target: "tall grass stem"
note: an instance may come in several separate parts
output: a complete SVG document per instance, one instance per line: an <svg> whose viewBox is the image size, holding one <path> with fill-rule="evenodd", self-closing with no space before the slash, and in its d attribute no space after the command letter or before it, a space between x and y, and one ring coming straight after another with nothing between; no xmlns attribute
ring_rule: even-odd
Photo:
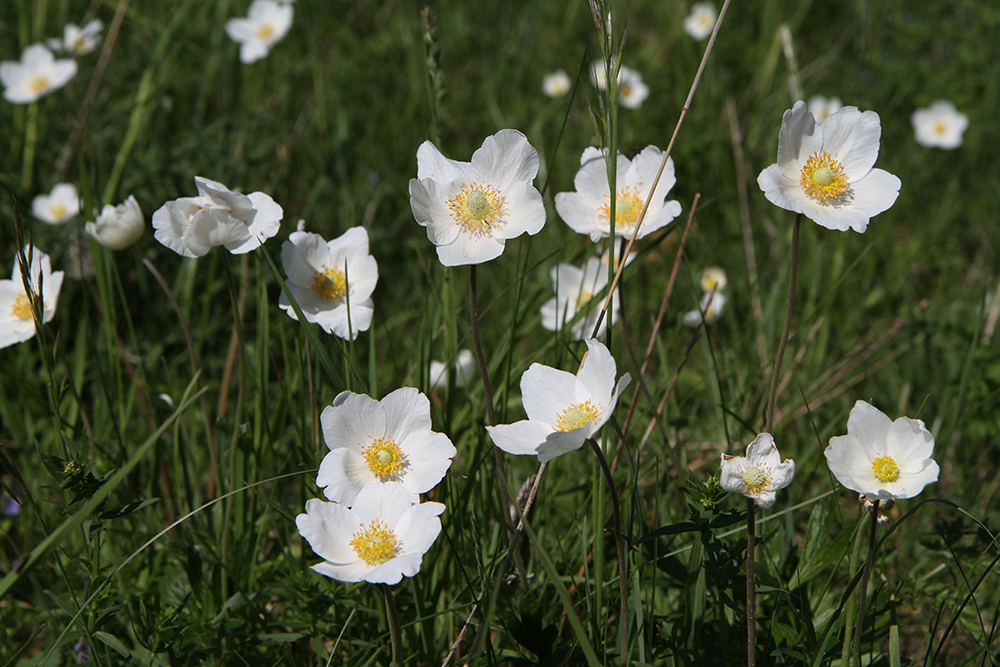
<svg viewBox="0 0 1000 667"><path fill-rule="evenodd" d="M787 306L783 331L776 354L770 381L770 388L764 432L772 432L774 425L774 415L778 389L778 382L782 361L789 336L794 307L797 273L799 232L801 224L802 213L796 215L793 227L791 246L790 273Z"/></svg>

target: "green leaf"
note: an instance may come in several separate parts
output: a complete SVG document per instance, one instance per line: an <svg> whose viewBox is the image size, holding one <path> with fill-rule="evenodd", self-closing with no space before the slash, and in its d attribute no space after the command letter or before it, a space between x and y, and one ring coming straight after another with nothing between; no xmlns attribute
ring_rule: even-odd
<svg viewBox="0 0 1000 667"><path fill-rule="evenodd" d="M131 653L121 642L118 638L108 633L101 631L96 631L93 636L104 644L118 653L124 658L128 659L131 658Z"/></svg>

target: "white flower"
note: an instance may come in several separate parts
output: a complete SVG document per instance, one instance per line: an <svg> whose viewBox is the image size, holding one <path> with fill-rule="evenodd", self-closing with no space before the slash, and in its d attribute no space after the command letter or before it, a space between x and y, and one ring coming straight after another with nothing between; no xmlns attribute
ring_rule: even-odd
<svg viewBox="0 0 1000 667"><path fill-rule="evenodd" d="M10 280L0 280L0 348L5 347L28 340L34 336L36 331L31 302L25 290L19 257L16 257ZM36 298L41 297L43 309L42 324L49 322L54 316L58 298L64 276L63 272L51 272L50 257L42 252L29 246L25 246L24 255L29 263L29 283Z"/></svg>
<svg viewBox="0 0 1000 667"><path fill-rule="evenodd" d="M616 363L607 348L596 339L587 339L588 355L577 375L535 363L521 377L522 400L528 419L511 424L485 427L494 443L505 452L518 455L537 455L540 462L546 462L564 453L578 449L609 419L620 395L631 379L626 372L615 386Z"/></svg>
<svg viewBox="0 0 1000 667"><path fill-rule="evenodd" d="M4 98L15 104L28 104L66 85L77 72L77 66L74 60L56 60L53 54L45 45L39 43L28 46L23 52L21 61L5 61L0 64L0 80L4 87Z"/></svg>
<svg viewBox="0 0 1000 667"><path fill-rule="evenodd" d="M607 86L607 76L606 63L603 59L599 59L592 62L590 68L591 81L598 90L605 90ZM611 67L613 72L615 67L615 61L612 61Z"/></svg>
<svg viewBox="0 0 1000 667"><path fill-rule="evenodd" d="M822 123L827 117L844 107L839 97L826 98L822 96L816 95L809 99L807 105L807 109L813 116L817 124Z"/></svg>
<svg viewBox="0 0 1000 667"><path fill-rule="evenodd" d="M100 42L100 33L103 28L103 22L94 19L81 28L73 24L67 24L64 28L63 40L48 40L48 44L56 50L63 50L74 55L85 55L95 50Z"/></svg>
<svg viewBox="0 0 1000 667"><path fill-rule="evenodd" d="M155 230L154 237L161 243L184 257L201 257L213 247L223 245L233 254L243 254L260 246L262 242L276 233L283 215L282 208L263 192L254 192L249 195L233 192L220 183L196 176L195 182L200 194L196 197L182 198L168 202L153 214L152 223Z"/></svg>
<svg viewBox="0 0 1000 667"><path fill-rule="evenodd" d="M683 315L682 321L684 325L693 328L700 327L703 315L706 324L711 323L720 318L724 310L728 298L722 293L718 291L715 292L708 292L703 295L700 302L698 310L693 310L688 312Z"/></svg>
<svg viewBox="0 0 1000 667"><path fill-rule="evenodd" d="M727 276L725 270L716 266L706 268L702 271L699 282L702 290L707 293L714 291L721 292L727 286Z"/></svg>
<svg viewBox="0 0 1000 667"><path fill-rule="evenodd" d="M569 92L572 86L572 81L563 69L559 69L554 72L547 74L543 77L542 86L543 93L547 96L554 98L563 96Z"/></svg>
<svg viewBox="0 0 1000 667"><path fill-rule="evenodd" d="M718 14L713 4L706 2L700 2L692 5L691 11L684 21L684 29L694 40L701 41L708 37L712 32L718 17Z"/></svg>
<svg viewBox="0 0 1000 667"><path fill-rule="evenodd" d="M761 433L748 445L745 456L737 456L721 455L721 486L726 492L738 493L754 500L757 505L763 508L771 507L775 500L775 492L788 486L794 477L795 465L793 460L787 458L782 462L772 436L768 433Z"/></svg>
<svg viewBox="0 0 1000 667"><path fill-rule="evenodd" d="M305 505L306 513L296 516L296 527L313 549L324 561L310 567L318 573L341 581L395 584L404 576L411 577L419 572L423 555L433 544L441 530L439 515L445 510L445 505L435 502L412 504L409 493L398 483L370 485L360 492L353 507L310 498Z"/></svg>
<svg viewBox="0 0 1000 667"><path fill-rule="evenodd" d="M608 244L609 247L605 248L600 257L600 261L606 270L610 262L614 259L615 270L617 270L623 244L627 244L628 240L616 235L612 244ZM624 260L626 266L630 264L638 255L637 251L633 249Z"/></svg>
<svg viewBox="0 0 1000 667"><path fill-rule="evenodd" d="M855 107L843 107L818 126L802 100L784 114L779 135L777 163L769 166L758 176L758 184L768 200L780 207L804 215L823 227L843 231L850 228L860 233L865 231L871 217L890 208L898 196L900 180L888 172L872 167L879 153L880 123L878 114L872 111L861 112Z"/></svg>
<svg viewBox="0 0 1000 667"><path fill-rule="evenodd" d="M32 214L37 219L50 224L62 224L70 220L80 212L80 199L76 187L69 183L61 183L56 185L48 195L37 195L32 202Z"/></svg>
<svg viewBox="0 0 1000 667"><path fill-rule="evenodd" d="M473 353L466 349L458 350L457 358L454 363L455 371L455 380L456 386L463 386L473 377L476 369L476 363ZM431 360L429 367L429 383L432 388L439 389L446 388L448 381L448 366L443 361Z"/></svg>
<svg viewBox="0 0 1000 667"><path fill-rule="evenodd" d="M104 246L116 250L122 250L137 242L142 236L145 226L145 219L135 197L131 195L119 206L105 205L95 222L86 222L85 229L87 233Z"/></svg>
<svg viewBox="0 0 1000 667"><path fill-rule="evenodd" d="M608 285L608 267L600 258L592 257L585 262L581 269L567 263L559 264L550 271L556 296L541 306L541 325L549 331L559 331L581 311L588 313L572 325L571 333L576 340L584 340L592 336L605 298L593 299L596 295ZM610 310L602 320L598 336L605 331L609 318L613 326L618 320L619 302L617 287L614 293Z"/></svg>
<svg viewBox="0 0 1000 667"><path fill-rule="evenodd" d="M610 234L610 195L605 154L596 148L587 147L581 157L581 166L574 179L575 192L559 192L555 198L556 209L562 219L576 232L590 235L594 242ZM647 146L631 160L619 153L617 157L615 231L616 236L630 237L637 222L645 200L662 160L662 151L654 146ZM681 205L675 200L666 201L666 197L676 181L673 161L671 157L667 162L638 235L642 238L665 226L681 213Z"/></svg>
<svg viewBox="0 0 1000 667"><path fill-rule="evenodd" d="M643 81L641 74L637 71L622 65L619 72L618 89L619 97L619 101L622 106L629 109L637 109L649 95L649 88Z"/></svg>
<svg viewBox="0 0 1000 667"><path fill-rule="evenodd" d="M950 101L939 100L932 103L930 107L914 111L911 118L917 142L923 146L947 149L957 148L962 144L964 131L968 128L968 118L966 114L960 113Z"/></svg>
<svg viewBox="0 0 1000 667"><path fill-rule="evenodd" d="M851 411L847 425L848 435L832 437L825 453L830 469L841 484L850 489L871 498L889 499L910 498L920 493L926 485L937 481L940 467L931 457L934 447L934 438L921 421L902 417L892 421L883 413L866 402L859 400Z"/></svg>
<svg viewBox="0 0 1000 667"><path fill-rule="evenodd" d="M293 8L290 3L271 0L254 0L249 8L247 17L231 19L225 23L225 31L230 38L240 44L240 61L246 64L252 63L267 56L271 48L286 35L291 26L293 15Z"/></svg>
<svg viewBox="0 0 1000 667"><path fill-rule="evenodd" d="M287 276L286 285L308 321L317 323L327 332L352 341L360 332L369 330L375 306L371 297L378 279L377 261L369 253L369 238L365 227L350 228L341 236L328 242L318 234L301 231L292 232L282 246L282 263ZM279 305L293 319L298 319L284 291L279 297Z"/></svg>
<svg viewBox="0 0 1000 667"><path fill-rule="evenodd" d="M540 231L545 222L546 215L541 195L532 184L539 166L538 154L523 134L507 128L487 138L473 155L470 163L447 159L430 141L425 141L417 150L418 176L409 183L410 204L416 221L427 229L428 239L437 246L438 259L446 266L477 264L494 259L503 252L506 240L514 238L526 232L533 235Z"/></svg>
<svg viewBox="0 0 1000 667"><path fill-rule="evenodd" d="M416 502L419 493L425 493L438 484L450 466L456 450L447 435L431 431L430 403L425 395L413 387L403 387L392 392L379 401L367 396L346 391L339 394L321 416L324 439L330 451L322 461L316 483L324 489L327 499L352 506L363 489L371 485L386 482L399 482L410 496L411 502Z"/></svg>

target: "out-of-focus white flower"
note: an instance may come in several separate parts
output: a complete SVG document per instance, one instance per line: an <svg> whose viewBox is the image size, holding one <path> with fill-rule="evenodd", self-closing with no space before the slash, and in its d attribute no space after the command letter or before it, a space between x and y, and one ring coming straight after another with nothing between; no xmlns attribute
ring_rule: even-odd
<svg viewBox="0 0 1000 667"><path fill-rule="evenodd" d="M168 202L153 214L152 223L157 241L185 257L201 257L213 247L223 245L233 254L243 254L260 246L263 241L275 235L278 230L283 214L281 207L269 196L261 192L254 192L249 195L233 192L220 183L196 176L195 182L200 194L196 197L182 198Z"/></svg>
<svg viewBox="0 0 1000 667"><path fill-rule="evenodd" d="M706 324L711 323L720 318L724 310L728 298L722 293L717 291L715 292L708 292L704 294L700 302L698 310L693 310L688 312L683 315L682 321L684 325L693 328L697 328L701 324L703 315Z"/></svg>
<svg viewBox="0 0 1000 667"><path fill-rule="evenodd" d="M466 384L475 375L476 363L473 353L465 348L458 351L455 363L455 384L460 387ZM429 366L429 383L432 388L439 389L446 388L448 381L448 367L446 363L432 359Z"/></svg>
<svg viewBox="0 0 1000 667"><path fill-rule="evenodd" d="M578 449L608 421L621 393L631 380L626 372L615 385L616 362L606 347L596 339L587 339L588 354L577 375L535 363L523 374L521 380L522 400L528 419L511 424L485 427L496 446L508 453L518 455L537 455L540 462L546 462L564 453Z"/></svg>
<svg viewBox="0 0 1000 667"><path fill-rule="evenodd" d="M80 200L78 192L75 186L69 183L61 183L56 185L48 195L42 194L35 197L32 202L32 214L37 219L50 224L62 224L70 220L80 212Z"/></svg>
<svg viewBox="0 0 1000 667"><path fill-rule="evenodd" d="M547 96L554 98L563 96L569 92L572 86L572 81L566 72L562 69L559 69L554 72L547 74L543 77L542 86L543 93Z"/></svg>
<svg viewBox="0 0 1000 667"><path fill-rule="evenodd" d="M627 67L623 66L620 69L618 87L619 97L619 101L622 106L629 109L637 109L649 95L649 88L643 81L641 74L637 71Z"/></svg>
<svg viewBox="0 0 1000 667"><path fill-rule="evenodd" d="M901 180L887 172L873 167L879 151L880 121L878 114L872 111L861 112L855 107L843 107L819 125L801 100L784 114L779 134L777 163L769 166L758 176L758 184L767 199L779 207L804 215L823 227L841 231L849 229L864 233L871 217L890 208L898 196Z"/></svg>
<svg viewBox="0 0 1000 667"><path fill-rule="evenodd" d="M423 556L439 535L441 528L439 516L445 509L445 505L435 502L412 504L409 492L399 482L370 485L361 490L352 508L342 504L313 499L306 501L306 513L296 516L296 525L301 535L308 541L314 552L325 560L310 567L320 574L342 581L396 584L404 576L411 577L419 572Z"/></svg>
<svg viewBox="0 0 1000 667"><path fill-rule="evenodd" d="M43 43L29 45L23 52L21 61L0 61L0 82L4 87L4 98L15 104L28 104L66 85L77 72L77 66L74 60L56 60L52 52Z"/></svg>
<svg viewBox="0 0 1000 667"><path fill-rule="evenodd" d="M28 340L36 334L32 305L24 286L19 255L17 255L10 280L0 280L0 349ZM42 323L48 323L54 316L64 276L63 272L52 272L48 255L30 246L25 246L24 255L29 264L28 281L35 298L41 298L43 310Z"/></svg>
<svg viewBox="0 0 1000 667"><path fill-rule="evenodd" d="M939 100L932 103L930 107L916 110L911 116L911 122L915 133L916 141L923 146L947 149L953 149L962 145L964 131L968 128L968 118L966 114L960 113L950 101Z"/></svg>
<svg viewBox="0 0 1000 667"><path fill-rule="evenodd" d="M100 35L103 25L102 21L94 19L82 27L72 24L67 24L64 28L63 39L52 39L46 40L47 45L55 51L65 51L73 55L85 55L95 50L100 42Z"/></svg>
<svg viewBox="0 0 1000 667"><path fill-rule="evenodd" d="M576 232L590 235L594 242L610 235L610 195L605 154L596 148L587 147L581 157L581 166L574 179L575 191L558 193L555 198L556 209L561 218ZM620 153L617 156L615 231L616 236L631 237L644 203L662 160L662 151L654 146L648 146L630 160ZM642 238L665 226L681 213L681 204L675 200L666 201L666 197L676 181L673 160L669 158L651 200L647 213L637 237Z"/></svg>
<svg viewBox="0 0 1000 667"><path fill-rule="evenodd" d="M599 259L606 270L613 258L615 269L617 270L621 253L622 245L627 243L627 239L616 235L612 244L607 244L610 248L606 248ZM626 266L630 264L637 256L638 252L634 250L625 257L624 261Z"/></svg>
<svg viewBox="0 0 1000 667"><path fill-rule="evenodd" d="M911 498L920 493L926 485L938 481L939 465L931 458L934 447L934 438L921 421L902 417L892 421L883 413L866 402L859 399L851 411L847 425L848 435L832 437L825 453L830 469L841 484L847 488L871 498L888 499Z"/></svg>
<svg viewBox="0 0 1000 667"><path fill-rule="evenodd" d="M592 62L589 70L592 82L598 90L605 90L607 86L607 75L606 64L604 60L599 59ZM612 62L612 71L615 66L614 62Z"/></svg>
<svg viewBox="0 0 1000 667"><path fill-rule="evenodd" d="M293 8L290 2L277 2L273 0L254 0L249 8L247 17L231 19L226 22L225 29L230 38L240 44L240 61L246 64L252 63L267 56L271 48L286 35L290 28L293 18Z"/></svg>
<svg viewBox="0 0 1000 667"><path fill-rule="evenodd" d="M724 290L727 284L727 276L725 271L721 267L713 266L703 270L701 274L699 283L703 292L709 293L713 291L720 292Z"/></svg>
<svg viewBox="0 0 1000 667"><path fill-rule="evenodd" d="M471 265L491 260L503 253L505 241L526 233L533 235L541 231L546 218L542 197L532 184L539 166L538 153L518 130L506 129L486 138L469 163L447 159L430 141L425 141L417 151L418 175L409 184L410 203L416 221L426 228L429 240L436 246L439 259L444 266Z"/></svg>
<svg viewBox="0 0 1000 667"><path fill-rule="evenodd" d="M807 109L814 117L816 124L822 123L827 117L844 107L839 97L828 98L818 95L810 97L807 104Z"/></svg>
<svg viewBox="0 0 1000 667"><path fill-rule="evenodd" d="M713 4L708 2L700 2L692 5L691 11L684 21L684 29L694 40L701 41L705 39L711 34L717 20L718 14Z"/></svg>
<svg viewBox="0 0 1000 667"><path fill-rule="evenodd" d="M546 302L541 308L541 323L544 328L551 331L560 331L582 311L588 313L571 326L571 334L577 341L592 337L605 298L597 299L593 297L608 285L608 267L600 258L591 257L585 263L581 269L567 263L559 264L550 271L556 296ZM617 322L619 309L618 291L616 287L609 312L602 320L598 336L604 332L610 319L611 326Z"/></svg>
<svg viewBox="0 0 1000 667"><path fill-rule="evenodd" d="M745 456L737 456L721 455L721 486L726 492L738 493L754 500L757 505L763 508L770 507L775 500L775 492L789 485L794 477L795 467L794 460L788 459L782 460L770 433L761 433L748 445Z"/></svg>
<svg viewBox="0 0 1000 667"><path fill-rule="evenodd" d="M282 246L282 264L287 276L286 285L308 321L319 323L324 330L345 339L354 340L359 332L368 330L372 321L374 306L371 296L378 279L377 261L369 253L369 238L365 227L358 226L348 230L341 236L328 242L318 234L301 231L292 232ZM284 291L279 297L279 305L293 320L298 318Z"/></svg>
<svg viewBox="0 0 1000 667"><path fill-rule="evenodd" d="M145 228L145 220L141 210L134 196L130 195L122 204L115 206L109 204L104 206L101 212L97 217L96 222L86 222L85 229L87 233L101 244L114 250L122 250L136 243L141 237Z"/></svg>

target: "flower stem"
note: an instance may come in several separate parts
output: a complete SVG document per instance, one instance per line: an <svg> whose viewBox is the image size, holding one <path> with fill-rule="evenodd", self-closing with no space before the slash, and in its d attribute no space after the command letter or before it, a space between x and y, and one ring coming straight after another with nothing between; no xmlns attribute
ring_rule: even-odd
<svg viewBox="0 0 1000 667"><path fill-rule="evenodd" d="M402 667L403 663L402 656L402 642L401 629L399 617L394 601L391 586L384 584L380 584L384 594L387 618L389 626L390 632L392 651L392 667Z"/></svg>
<svg viewBox="0 0 1000 667"><path fill-rule="evenodd" d="M772 432L774 425L774 414L777 396L778 383L782 361L790 331L794 306L798 256L798 239L802 214L797 214L794 222L791 249L790 273L788 299L784 327L773 366L770 384L770 390L764 432Z"/></svg>
<svg viewBox="0 0 1000 667"><path fill-rule="evenodd" d="M867 587L874 555L876 537L878 523L879 501L876 497L874 506L871 512L871 519L868 551L862 574L859 593L860 597L859 607L855 630L853 653L853 664L857 667L861 666L861 639L863 630L867 593Z"/></svg>
<svg viewBox="0 0 1000 667"><path fill-rule="evenodd" d="M25 134L25 146L22 173L21 188L26 192L31 190L33 179L33 173L34 161L37 137L38 117L38 110L39 102L31 102L28 107L27 116L27 122Z"/></svg>
<svg viewBox="0 0 1000 667"><path fill-rule="evenodd" d="M754 667L756 663L755 593L754 559L755 551L755 504L753 499L747 498L747 546L746 569L746 606L747 628L747 667Z"/></svg>

